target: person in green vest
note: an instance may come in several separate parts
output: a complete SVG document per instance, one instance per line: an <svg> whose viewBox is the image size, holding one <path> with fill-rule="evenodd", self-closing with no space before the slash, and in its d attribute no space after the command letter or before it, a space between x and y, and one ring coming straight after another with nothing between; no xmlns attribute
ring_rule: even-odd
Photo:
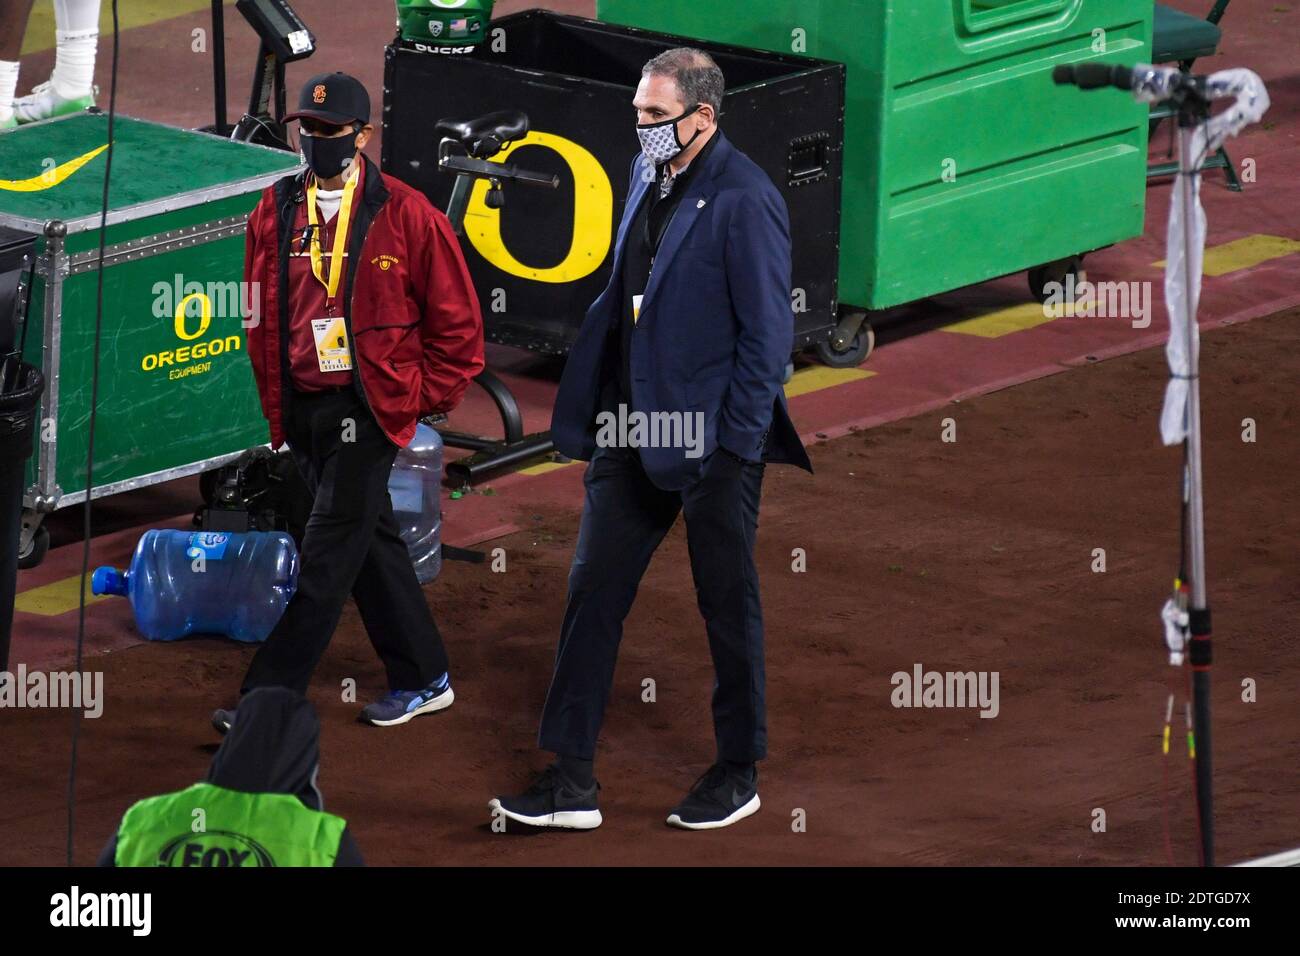
<svg viewBox="0 0 1300 956"><path fill-rule="evenodd" d="M99 858L99 866L244 866L362 866L364 861L343 818L326 812L317 782L319 767L319 722L312 704L296 691L279 687L262 687L249 692L240 702L239 718L214 755L206 780L179 791L143 799L129 809Z"/></svg>

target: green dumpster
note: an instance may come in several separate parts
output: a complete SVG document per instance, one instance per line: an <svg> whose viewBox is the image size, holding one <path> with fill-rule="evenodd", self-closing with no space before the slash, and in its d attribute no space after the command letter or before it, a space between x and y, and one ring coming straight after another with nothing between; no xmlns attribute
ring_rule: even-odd
<svg viewBox="0 0 1300 956"><path fill-rule="evenodd" d="M208 470L269 439L246 351L241 303L245 221L264 186L300 167L297 155L120 116L115 121L109 215L105 238L103 306L92 494L95 498ZM43 370L47 384L40 411L40 436L24 482L24 567L40 561L43 514L84 500L94 340L100 214L107 145L107 115L87 112L0 133L0 224L39 236L23 357Z"/></svg>
<svg viewBox="0 0 1300 956"><path fill-rule="evenodd" d="M843 197L839 275L840 305L879 310L1029 268L1033 285L1070 264L1073 257L1141 234L1144 220L1148 109L1122 96L1083 99L1071 88L1054 86L1050 77L1053 66L1087 60L1130 63L1150 59L1153 3L1134 0L708 0L597 0L598 16L604 20L692 37L843 62L847 71Z"/></svg>

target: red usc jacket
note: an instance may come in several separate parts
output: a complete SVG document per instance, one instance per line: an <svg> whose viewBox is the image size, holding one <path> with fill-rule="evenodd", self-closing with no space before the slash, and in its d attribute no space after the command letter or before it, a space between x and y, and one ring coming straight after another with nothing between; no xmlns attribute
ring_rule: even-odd
<svg viewBox="0 0 1300 956"><path fill-rule="evenodd" d="M446 216L434 208L423 194L384 174L365 156L362 194L354 199L343 291L344 317L353 358L353 384L390 440L401 447L410 443L419 417L456 408L472 380L485 366L481 310L457 239ZM305 200L305 174L287 177L267 188L248 220L244 278L250 291L247 345L273 449L284 443L284 407L289 398L288 317L288 246L296 203Z"/></svg>

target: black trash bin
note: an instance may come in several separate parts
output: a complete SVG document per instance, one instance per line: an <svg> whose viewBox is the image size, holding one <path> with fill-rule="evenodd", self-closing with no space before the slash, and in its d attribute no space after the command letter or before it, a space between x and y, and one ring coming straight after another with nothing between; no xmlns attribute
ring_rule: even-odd
<svg viewBox="0 0 1300 956"><path fill-rule="evenodd" d="M44 378L37 368L21 362L25 323L24 280L31 265L36 236L0 226L0 671L7 671L15 594L25 470L33 451L36 412L44 387Z"/></svg>
<svg viewBox="0 0 1300 956"><path fill-rule="evenodd" d="M423 191L438 208L446 208L455 177L438 171L434 123L441 118L466 119L502 109L522 110L530 117L530 137L497 160L560 177L559 190L506 186L507 208L493 211L483 200L488 184L479 182L468 210L462 247L482 302L488 340L544 354L566 355L588 307L606 286L612 265L614 236L626 201L631 160L639 149L632 100L645 62L669 48L686 45L708 50L727 78L720 125L730 140L766 171L786 199L791 221L796 322L792 352L824 340L836 322L845 67L836 63L683 38L532 9L491 21L488 38L469 54L422 53L418 44L397 40L386 50L382 169Z"/></svg>
<svg viewBox="0 0 1300 956"><path fill-rule="evenodd" d="M33 452L37 409L44 389L44 377L36 367L23 363L17 366L11 390L0 394L0 671L7 671L18 567L19 538L23 500L23 486L26 464Z"/></svg>

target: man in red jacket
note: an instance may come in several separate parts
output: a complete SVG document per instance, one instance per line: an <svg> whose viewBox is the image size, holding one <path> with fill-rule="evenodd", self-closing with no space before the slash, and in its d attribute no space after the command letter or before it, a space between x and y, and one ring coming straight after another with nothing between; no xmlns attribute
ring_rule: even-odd
<svg viewBox="0 0 1300 956"><path fill-rule="evenodd" d="M297 111L285 118L300 120L300 142L310 169L270 186L248 220L245 277L251 292L247 347L274 449L286 441L315 499L302 543L298 588L276 628L252 661L240 693L271 684L304 691L352 593L369 638L386 667L389 695L363 709L361 720L386 727L451 706L454 696L449 682L447 656L393 515L387 484L397 451L412 440L419 417L453 409L484 365L482 315L456 237L447 219L419 192L381 172L361 151L371 136L368 94L357 80L340 72L315 76L304 86ZM236 710L217 710L212 724L224 734L236 718Z"/></svg>

